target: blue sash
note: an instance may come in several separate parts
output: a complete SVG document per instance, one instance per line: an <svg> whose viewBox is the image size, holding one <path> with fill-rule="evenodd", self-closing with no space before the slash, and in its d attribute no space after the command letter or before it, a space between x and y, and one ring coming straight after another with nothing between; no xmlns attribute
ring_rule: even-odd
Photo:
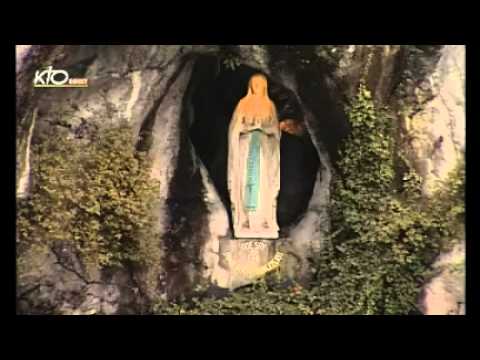
<svg viewBox="0 0 480 360"><path fill-rule="evenodd" d="M247 161L247 177L245 193L246 194L245 201L245 207L247 211L255 211L258 206L258 198L260 182L260 143L262 131L260 130L255 130L251 132L251 137L249 147L249 151Z"/></svg>

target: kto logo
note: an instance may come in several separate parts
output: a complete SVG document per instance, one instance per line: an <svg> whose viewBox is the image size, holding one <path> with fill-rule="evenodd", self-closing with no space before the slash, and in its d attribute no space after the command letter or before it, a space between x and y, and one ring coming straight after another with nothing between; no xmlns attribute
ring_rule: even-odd
<svg viewBox="0 0 480 360"><path fill-rule="evenodd" d="M88 79L84 78L70 78L68 72L64 70L54 70L52 66L50 66L45 69L36 71L34 80L33 85L35 87L88 87Z"/></svg>

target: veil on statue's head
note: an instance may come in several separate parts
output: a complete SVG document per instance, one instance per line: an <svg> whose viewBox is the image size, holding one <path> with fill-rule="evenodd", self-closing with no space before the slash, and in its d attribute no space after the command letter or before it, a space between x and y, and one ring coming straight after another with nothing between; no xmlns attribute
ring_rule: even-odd
<svg viewBox="0 0 480 360"><path fill-rule="evenodd" d="M253 85L253 81L256 81L260 83L263 87L260 94L258 94L258 96L263 97L265 97L269 99L268 92L268 81L266 77L262 74L261 73L257 73L252 76L251 77L248 83L248 87L247 96L253 96L254 94Z"/></svg>
<svg viewBox="0 0 480 360"><path fill-rule="evenodd" d="M242 123L249 122L251 126L255 123L259 123L262 125L271 125L276 115L276 110L274 105L268 95L268 80L262 73L252 75L248 83L247 93L245 97L240 100L237 109L237 114L242 119ZM254 88L254 81L259 89L260 87L260 93L255 93Z"/></svg>

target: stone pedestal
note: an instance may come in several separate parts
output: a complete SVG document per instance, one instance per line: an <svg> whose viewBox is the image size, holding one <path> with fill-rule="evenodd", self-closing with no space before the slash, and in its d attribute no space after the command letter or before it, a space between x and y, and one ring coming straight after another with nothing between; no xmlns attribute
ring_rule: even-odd
<svg viewBox="0 0 480 360"><path fill-rule="evenodd" d="M269 271L266 267L275 256L275 242L271 240L259 239L224 239L220 241L219 258L219 266L214 277L218 286L223 288L234 289L251 283Z"/></svg>
<svg viewBox="0 0 480 360"><path fill-rule="evenodd" d="M283 240L247 239L220 239L218 267L217 265L214 269L211 280L218 287L232 290L252 283L273 271L279 271L283 277L291 278L295 278L295 273L301 265L301 259L289 250L287 245L283 244Z"/></svg>

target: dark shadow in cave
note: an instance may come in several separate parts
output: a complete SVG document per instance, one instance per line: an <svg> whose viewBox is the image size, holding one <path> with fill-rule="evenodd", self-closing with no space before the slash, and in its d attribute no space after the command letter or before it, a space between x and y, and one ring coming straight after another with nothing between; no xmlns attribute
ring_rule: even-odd
<svg viewBox="0 0 480 360"><path fill-rule="evenodd" d="M195 84L189 82L184 96L182 100L182 108L179 127L179 148L176 167L170 183L167 203L169 218L169 223L167 231L164 236L164 243L167 251L167 255L164 261L164 267L167 274L166 291L170 300L176 299L182 294L188 294L196 280L190 277L189 269L192 265L198 274L203 267L201 256L202 243L207 237L204 232L207 227L205 214L207 210L204 198L204 188L201 175L196 166L195 156L191 150L191 144L189 136L190 102L191 93ZM164 97L190 59L186 58L167 85L165 92L153 106L140 131L140 139L137 146L141 151L150 147L148 137L155 120L155 113Z"/></svg>
<svg viewBox="0 0 480 360"><path fill-rule="evenodd" d="M338 150L343 141L347 137L350 132L350 127L348 119L339 101L340 95L337 91L327 80L328 75L323 72L321 67L312 67L297 72L297 81L299 85L299 95L312 112L319 123L317 127L319 129L318 134L319 138L325 145L332 161L335 165L339 157Z"/></svg>
<svg viewBox="0 0 480 360"><path fill-rule="evenodd" d="M339 83L335 83L333 73L336 67L320 58L315 52L314 45L298 46L270 45L268 49L270 57L270 66L275 69L283 67L295 75L298 86L298 95L301 99L303 104L311 111L315 119L315 124L310 124L312 135L324 145L334 165L338 159L338 148L351 131L348 119L343 109L342 102L346 101L342 94L344 92Z"/></svg>
<svg viewBox="0 0 480 360"><path fill-rule="evenodd" d="M190 122L191 126L189 132L190 138L197 154L207 169L218 193L226 209L230 209L230 204L227 187L228 130L232 114L239 100L245 96L249 79L258 70L242 65L234 70L226 69L219 63L216 57L205 56L199 58L194 66L190 82L189 104ZM315 148L307 132L301 137L283 132L281 142L281 187L278 199L277 216L279 226L283 228L297 222L308 206L313 190L320 164L319 158ZM303 122L303 112L293 93L281 85L269 79L269 94L277 109L279 120L289 118ZM231 226L231 214L228 210L230 224Z"/></svg>

